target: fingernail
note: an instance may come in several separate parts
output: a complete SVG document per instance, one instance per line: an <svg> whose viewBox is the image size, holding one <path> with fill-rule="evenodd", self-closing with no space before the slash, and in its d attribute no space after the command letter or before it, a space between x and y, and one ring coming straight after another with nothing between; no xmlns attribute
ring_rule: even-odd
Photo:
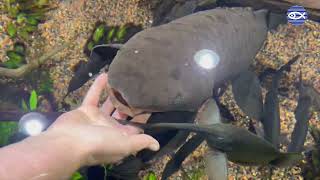
<svg viewBox="0 0 320 180"><path fill-rule="evenodd" d="M150 145L150 150L154 151L158 151L160 147L160 145L158 143L154 143Z"/></svg>

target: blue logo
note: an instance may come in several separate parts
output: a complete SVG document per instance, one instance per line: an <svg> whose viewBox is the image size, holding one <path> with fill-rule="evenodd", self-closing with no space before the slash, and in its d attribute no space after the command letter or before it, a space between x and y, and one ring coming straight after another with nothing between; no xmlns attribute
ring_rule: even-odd
<svg viewBox="0 0 320 180"><path fill-rule="evenodd" d="M293 6L289 8L287 12L287 16L288 22L289 22L294 25L299 26L297 25L301 25L307 20L308 16L307 11L303 8L305 7L299 6Z"/></svg>

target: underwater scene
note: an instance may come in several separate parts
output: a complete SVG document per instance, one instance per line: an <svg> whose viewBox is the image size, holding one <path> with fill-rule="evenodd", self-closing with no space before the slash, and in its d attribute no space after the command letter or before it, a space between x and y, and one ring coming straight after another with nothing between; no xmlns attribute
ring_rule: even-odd
<svg viewBox="0 0 320 180"><path fill-rule="evenodd" d="M0 180L187 180L320 180L320 0L0 0Z"/></svg>

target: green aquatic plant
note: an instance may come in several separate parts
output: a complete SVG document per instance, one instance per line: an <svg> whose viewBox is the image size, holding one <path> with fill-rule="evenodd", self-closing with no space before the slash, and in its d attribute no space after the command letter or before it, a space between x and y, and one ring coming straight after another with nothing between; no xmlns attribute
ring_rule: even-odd
<svg viewBox="0 0 320 180"><path fill-rule="evenodd" d="M36 31L40 22L44 19L44 14L48 9L48 0L42 0L26 1L22 0L18 1L14 0L6 0L6 10L9 16L11 17L12 21L7 24L6 31L13 41L21 40L26 41L29 39L30 34ZM14 69L18 68L24 64L25 58L25 46L21 46L21 42L19 46L15 45L14 50L7 51L8 60L3 64L5 68Z"/></svg>
<svg viewBox="0 0 320 180"><path fill-rule="evenodd" d="M320 129L314 126L310 126L309 129L310 129L310 133L315 143L315 144L306 154L306 162L303 166L302 171L303 178L307 180L311 180L316 179L319 177L320 177Z"/></svg>
<svg viewBox="0 0 320 180"><path fill-rule="evenodd" d="M148 171L148 175L147 173L143 178L143 180L157 180L156 174L152 171L150 171L149 173Z"/></svg>
<svg viewBox="0 0 320 180"><path fill-rule="evenodd" d="M111 28L108 33L106 41L106 43L110 43L112 40L112 39L114 36L116 29L115 28Z"/></svg>
<svg viewBox="0 0 320 180"><path fill-rule="evenodd" d="M199 167L194 169L193 169L189 171L186 171L182 169L183 171L183 179L190 180L199 180L204 179L205 175L206 175L205 170L205 168L203 167Z"/></svg>
<svg viewBox="0 0 320 180"><path fill-rule="evenodd" d="M95 30L92 38L95 43L98 43L103 37L105 32L105 28L104 25L99 25L101 26L98 26L96 30Z"/></svg>
<svg viewBox="0 0 320 180"><path fill-rule="evenodd" d="M13 23L9 23L7 27L7 32L9 36L13 38L14 37L16 36L17 32L17 28Z"/></svg>
<svg viewBox="0 0 320 180"><path fill-rule="evenodd" d="M92 41L88 43L87 48L89 51L92 51L95 45L93 41Z"/></svg>
<svg viewBox="0 0 320 180"><path fill-rule="evenodd" d="M26 103L24 99L23 99L21 103L21 107L25 112L32 111L36 110L38 107L38 96L36 91L34 90L32 90L30 94L29 101L29 105Z"/></svg>
<svg viewBox="0 0 320 180"><path fill-rule="evenodd" d="M23 43L20 43L18 42L14 44L14 51L23 55L25 55L25 47Z"/></svg>
<svg viewBox="0 0 320 180"><path fill-rule="evenodd" d="M109 27L105 25L101 24L95 28L95 29L90 39L88 40L87 45L87 50L92 51L92 50L94 47L94 46L106 43L108 43L106 44L118 42L116 43L124 43L124 39L127 34L127 29L130 28L131 25L113 26Z"/></svg>
<svg viewBox="0 0 320 180"><path fill-rule="evenodd" d="M4 66L10 69L14 69L20 67L23 63L24 65L25 58L24 60L24 56L20 54L15 51L10 51L12 50L6 52L7 56L9 59L3 63Z"/></svg>
<svg viewBox="0 0 320 180"><path fill-rule="evenodd" d="M2 121L4 122L0 122L0 147L7 145L9 141L10 137L18 131L18 124L17 122L7 121L9 122Z"/></svg>
<svg viewBox="0 0 320 180"><path fill-rule="evenodd" d="M12 21L7 24L6 29L7 34L11 37L12 41L22 40L25 41L29 40L30 34L36 31L40 22L44 20L44 15L50 8L48 0L34 0L30 1L24 0L5 0L5 5L4 9L8 14ZM10 69L18 68L22 65L24 61L24 56L20 48L17 52L12 51L8 51L7 54L9 60L4 63L4 66Z"/></svg>
<svg viewBox="0 0 320 180"><path fill-rule="evenodd" d="M126 34L127 28L126 26L120 26L116 34L115 41L123 41L123 37L124 38Z"/></svg>
<svg viewBox="0 0 320 180"><path fill-rule="evenodd" d="M39 93L52 93L53 91L53 80L49 77L45 79L47 79L47 81L44 81L40 82L39 87L38 89Z"/></svg>
<svg viewBox="0 0 320 180"><path fill-rule="evenodd" d="M13 69L17 68L24 64L25 62L25 47L23 43L19 43L19 42L14 44L13 50L8 50L6 53L8 60L3 63L3 64L6 68Z"/></svg>
<svg viewBox="0 0 320 180"><path fill-rule="evenodd" d="M37 109L38 100L38 96L35 90L34 89L31 93L29 100L29 106L31 111L35 110L36 109Z"/></svg>
<svg viewBox="0 0 320 180"><path fill-rule="evenodd" d="M85 179L79 172L75 172L71 177L70 180L85 180Z"/></svg>

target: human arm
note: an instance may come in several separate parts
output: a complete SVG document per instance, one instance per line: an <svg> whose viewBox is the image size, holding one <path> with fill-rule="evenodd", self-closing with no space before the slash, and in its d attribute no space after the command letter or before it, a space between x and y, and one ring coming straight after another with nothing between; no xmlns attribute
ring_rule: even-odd
<svg viewBox="0 0 320 180"><path fill-rule="evenodd" d="M66 113L59 117L53 125L46 131L39 135L30 137L20 142L0 149L0 179L38 179L45 180L68 179L74 171L83 166L88 165L93 165L105 163L114 163L131 154L133 154L145 148L153 150L158 150L159 146L158 142L150 136L144 134L140 134L136 128L119 124L116 120L110 116L114 109L109 99L100 108L98 107L99 97L106 85L108 76L104 74L99 76L90 89L81 106L77 109ZM124 115L116 111L113 116L122 116Z"/></svg>

